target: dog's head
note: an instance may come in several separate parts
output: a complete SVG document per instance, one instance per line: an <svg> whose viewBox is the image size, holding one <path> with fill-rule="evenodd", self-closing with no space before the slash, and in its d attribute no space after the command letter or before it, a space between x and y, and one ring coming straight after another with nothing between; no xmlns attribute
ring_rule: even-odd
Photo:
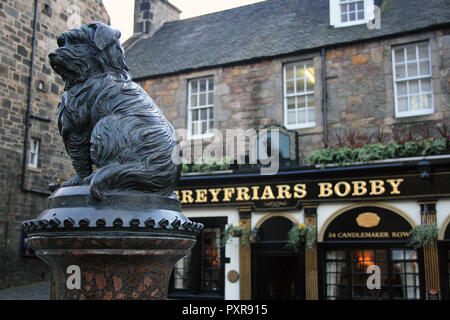
<svg viewBox="0 0 450 320"><path fill-rule="evenodd" d="M112 72L119 73L127 77L129 69L126 65L124 51L119 40L121 35L119 31L115 30L104 24L99 22L95 22L81 26L70 31L62 33L57 40L59 48L49 54L50 63L53 69L61 76L65 83L65 90L70 89L74 84L83 82L91 76L108 72Z"/></svg>

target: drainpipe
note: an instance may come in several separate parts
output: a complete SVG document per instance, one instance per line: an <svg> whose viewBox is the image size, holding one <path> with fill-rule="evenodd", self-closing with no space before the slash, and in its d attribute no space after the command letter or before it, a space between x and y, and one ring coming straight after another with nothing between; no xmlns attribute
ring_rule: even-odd
<svg viewBox="0 0 450 320"><path fill-rule="evenodd" d="M326 74L326 69L325 52L325 48L321 48L322 66L322 89L323 100L322 104L323 108L323 119L324 137L325 141L328 140L327 118L327 95Z"/></svg>
<svg viewBox="0 0 450 320"><path fill-rule="evenodd" d="M38 16L39 0L35 0L34 7L34 22L32 40L32 46L30 68L29 85L29 89L28 93L25 126L24 147L23 151L21 184L21 188L22 192L34 193L48 196L50 193L46 191L41 190L29 189L25 187L26 167L27 156L29 143L29 133L31 124L30 120L33 118L40 120L47 121L52 120L38 116L36 116L31 114L31 106L33 90L34 74L34 63L36 44L36 36L38 21Z"/></svg>

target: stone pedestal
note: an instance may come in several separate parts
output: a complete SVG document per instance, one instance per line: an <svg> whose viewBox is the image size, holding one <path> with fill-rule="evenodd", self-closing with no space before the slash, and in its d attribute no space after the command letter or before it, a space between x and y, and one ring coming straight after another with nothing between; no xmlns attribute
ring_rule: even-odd
<svg viewBox="0 0 450 320"><path fill-rule="evenodd" d="M179 201L175 198L168 198L136 192L122 192L106 194L106 201L94 202L90 199L88 186L60 188L48 199L47 209L36 219L21 224L28 236L28 241L38 256L49 264L55 277L57 299L166 299L169 279L174 265L178 260L187 255L203 225L191 222L182 215ZM79 270L79 289L75 287Z"/></svg>

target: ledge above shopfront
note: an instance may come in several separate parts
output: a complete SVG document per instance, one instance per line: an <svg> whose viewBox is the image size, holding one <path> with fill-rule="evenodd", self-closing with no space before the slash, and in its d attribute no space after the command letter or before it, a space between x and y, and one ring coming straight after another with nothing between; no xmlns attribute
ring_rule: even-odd
<svg viewBox="0 0 450 320"><path fill-rule="evenodd" d="M272 210L301 208L303 204L313 202L403 200L407 199L416 200L446 197L450 197L450 156L435 156L404 159L394 159L380 163L364 164L342 167L331 167L321 168L311 167L294 170L280 171L273 175L263 175L258 172L250 173L232 173L186 176L182 177L178 187L176 193L184 207L250 206L255 210Z"/></svg>

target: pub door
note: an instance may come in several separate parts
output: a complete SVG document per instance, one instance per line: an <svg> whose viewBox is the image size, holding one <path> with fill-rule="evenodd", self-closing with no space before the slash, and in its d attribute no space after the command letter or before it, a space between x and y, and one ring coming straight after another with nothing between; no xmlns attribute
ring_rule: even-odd
<svg viewBox="0 0 450 320"><path fill-rule="evenodd" d="M303 250L296 252L290 249L285 248L287 241L287 233L292 226L292 222L288 219L281 217L275 217L269 219L260 226L259 233L259 240L252 244L251 253L252 251L252 299L257 300L300 300L305 299L305 278L304 271L305 263Z"/></svg>

